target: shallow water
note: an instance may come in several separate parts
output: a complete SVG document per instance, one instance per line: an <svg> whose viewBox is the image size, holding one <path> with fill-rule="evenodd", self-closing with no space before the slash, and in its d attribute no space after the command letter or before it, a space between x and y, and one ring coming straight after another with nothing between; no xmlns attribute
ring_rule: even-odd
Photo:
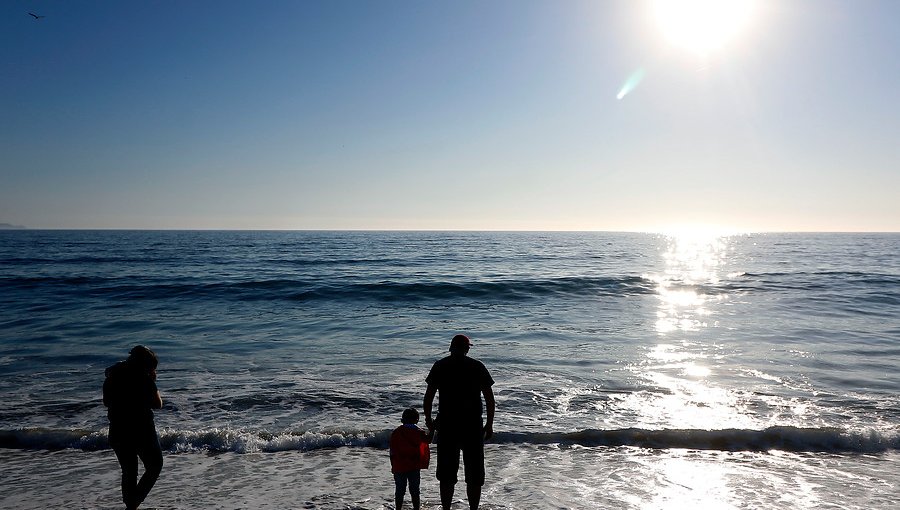
<svg viewBox="0 0 900 510"><path fill-rule="evenodd" d="M749 508L834 509L896 508L896 467L900 459L896 453L854 456L768 452L735 452L632 448L490 445L486 449L488 478L484 491L482 508L500 510L544 508L567 509L600 508L644 509L682 508L727 509ZM272 453L168 454L162 477L147 502L148 508L169 509L206 508L237 509L269 509L302 508L328 510L393 508L392 486L384 450L339 447L308 452L286 451ZM4 491L0 499L3 508L69 507L107 509L120 508L115 456L110 452L1 450L0 459L5 467L4 486L22 488ZM437 482L432 476L422 476L423 508L440 509ZM467 508L462 485L457 491L454 509Z"/></svg>

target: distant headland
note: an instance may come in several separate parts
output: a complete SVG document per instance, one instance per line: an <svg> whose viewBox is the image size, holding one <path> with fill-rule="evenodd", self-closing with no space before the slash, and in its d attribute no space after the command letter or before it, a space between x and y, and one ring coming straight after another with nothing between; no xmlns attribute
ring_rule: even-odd
<svg viewBox="0 0 900 510"><path fill-rule="evenodd" d="M0 230L15 229L25 229L28 227L23 226L15 225L7 223L0 223Z"/></svg>

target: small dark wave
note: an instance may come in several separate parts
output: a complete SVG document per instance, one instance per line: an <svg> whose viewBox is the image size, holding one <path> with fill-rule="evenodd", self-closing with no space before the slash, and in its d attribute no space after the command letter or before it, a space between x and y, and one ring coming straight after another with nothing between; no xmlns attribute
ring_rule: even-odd
<svg viewBox="0 0 900 510"><path fill-rule="evenodd" d="M524 300L543 296L625 295L650 294L656 291L652 283L639 277L573 277L567 278L532 280L509 280L459 283L453 282L384 282L355 285L348 290L351 295L360 292L364 295L376 297L381 300L409 300L468 298L494 298L506 300Z"/></svg>
<svg viewBox="0 0 900 510"><path fill-rule="evenodd" d="M0 448L34 450L48 450L52 451L66 449L78 449L88 451L100 450L109 448L107 435L105 431L97 431L73 429L23 428L25 429L5 430L0 431Z"/></svg>
<svg viewBox="0 0 900 510"><path fill-rule="evenodd" d="M92 285L109 280L110 279L84 276L48 277L37 276L35 277L8 277L0 278L0 287L4 287L12 289L18 289L27 290L43 286L64 287L80 287Z"/></svg>
<svg viewBox="0 0 900 510"><path fill-rule="evenodd" d="M219 282L170 281L158 282L151 280L74 276L57 278L47 277L20 277L0 278L0 287L17 290L50 289L61 291L74 290L91 296L127 299L163 299L175 297L192 297L217 298L246 301L269 300L311 301L318 300L369 300L395 302L489 298L497 300L523 300L549 296L611 296L651 294L656 292L655 283L637 276L548 278L531 280L455 281L390 281L350 283L320 282L284 279Z"/></svg>
<svg viewBox="0 0 900 510"><path fill-rule="evenodd" d="M46 257L13 257L0 259L0 265L21 265L30 266L53 265L69 265L78 266L83 265L90 266L96 264L130 264L151 265L176 263L184 260L173 257L161 257L157 255L150 257L101 256L100 255L92 256L86 255L84 256L52 258Z"/></svg>
<svg viewBox="0 0 900 510"><path fill-rule="evenodd" d="M775 450L795 452L878 453L900 449L900 435L886 435L878 431L852 432L837 428L805 428L789 426L776 426L761 430L743 429L704 430L698 429L671 429L653 430L634 428L611 430L587 430L564 433L498 433L496 442L540 444L567 444L587 446L629 446L654 449L682 449L736 451L764 451Z"/></svg>
<svg viewBox="0 0 900 510"><path fill-rule="evenodd" d="M871 273L855 271L801 271L797 272L778 272L746 273L742 274L739 281L750 283L754 282L763 288L784 289L798 289L833 288L839 285L850 285L874 288L896 288L900 283L900 276L891 274Z"/></svg>
<svg viewBox="0 0 900 510"><path fill-rule="evenodd" d="M381 258L292 258L269 258L258 261L262 264L269 266L312 267L348 267L363 266L367 267L382 266L390 267L407 263L401 259Z"/></svg>
<svg viewBox="0 0 900 510"><path fill-rule="evenodd" d="M651 295L659 291L658 284L650 278L630 275L594 276L577 276L553 278L470 280L405 279L374 281L305 278L277 278L262 280L165 279L146 277L129 278L73 275L57 277L43 276L17 276L0 278L0 288L12 291L29 291L38 290L103 298L128 299L166 299L187 297L244 301L284 300L291 301L325 301L330 300L353 301L408 302L486 299L497 301L520 301L538 298ZM670 288L688 290L705 295L794 290L809 293L809 298L836 302L841 306L859 306L861 313L880 314L882 309L900 305L900 277L849 272L823 272L819 273L779 273L745 274L732 280L700 285L670 281ZM844 304L849 294L855 297Z"/></svg>
<svg viewBox="0 0 900 510"><path fill-rule="evenodd" d="M863 431L849 431L837 428L807 428L780 426L761 430L741 429L708 430L688 429L670 429L654 430L634 428L610 430L590 429L572 432L497 432L490 442L501 444L549 444L616 447L625 446L652 449L678 449L763 452L772 450L779 451L848 454L877 454L900 449L900 435L873 430ZM160 443L164 450L171 452L199 451L248 453L255 452L307 451L348 447L384 449L388 447L391 430L369 431L313 431L278 433L263 431L247 431L224 428L212 428L195 431L164 429L160 431ZM31 428L0 431L0 448L38 450L78 449L88 451L109 449L106 431Z"/></svg>

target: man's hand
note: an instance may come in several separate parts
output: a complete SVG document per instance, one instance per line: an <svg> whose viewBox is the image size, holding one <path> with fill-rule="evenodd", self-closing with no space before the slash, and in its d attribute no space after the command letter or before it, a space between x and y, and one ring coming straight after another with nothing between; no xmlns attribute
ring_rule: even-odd
<svg viewBox="0 0 900 510"><path fill-rule="evenodd" d="M489 440L492 438L493 434L492 424L488 424L483 428L484 434L484 440Z"/></svg>

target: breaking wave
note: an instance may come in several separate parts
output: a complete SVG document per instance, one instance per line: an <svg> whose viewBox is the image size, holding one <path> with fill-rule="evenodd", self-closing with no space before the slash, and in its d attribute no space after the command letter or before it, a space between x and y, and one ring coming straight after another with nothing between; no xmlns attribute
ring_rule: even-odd
<svg viewBox="0 0 900 510"><path fill-rule="evenodd" d="M838 428L804 428L778 425L761 430L741 429L708 430L692 429L670 429L654 430L635 428L608 430L590 429L572 432L497 432L491 442L502 444L548 444L615 447L624 446L653 449L691 449L695 450L821 452L852 454L869 454L900 450L900 434L873 430L851 431ZM246 453L257 452L308 451L346 447L387 449L391 430L369 431L313 431L273 433L265 431L249 431L224 428L212 428L195 431L160 429L160 442L163 449L172 453L197 451ZM108 449L107 430L97 430L31 428L0 431L0 448L40 450L78 449L88 451Z"/></svg>

